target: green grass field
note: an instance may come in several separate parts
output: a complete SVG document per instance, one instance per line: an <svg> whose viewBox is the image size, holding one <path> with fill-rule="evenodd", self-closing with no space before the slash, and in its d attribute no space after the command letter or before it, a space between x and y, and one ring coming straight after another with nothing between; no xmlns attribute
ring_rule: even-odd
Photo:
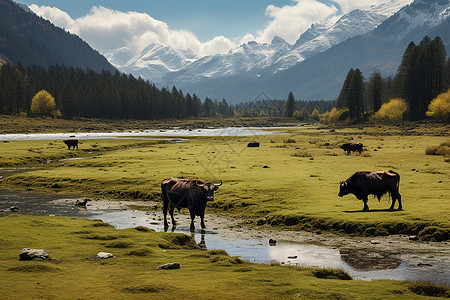
<svg viewBox="0 0 450 300"><path fill-rule="evenodd" d="M249 263L227 255L224 251L216 250L207 251L201 250L189 236L183 234L159 233L140 227L133 229L117 230L103 222L83 219L56 217L41 217L17 215L0 215L0 282L2 299L130 299L294 299L422 299L410 289L428 290L438 288L442 296L449 293L448 288L429 284L418 284L385 280L361 281L316 278L313 274L340 275L339 272L304 268L273 266ZM23 247L29 248L46 249L51 259L47 261L36 260L30 261L19 261L19 254ZM180 262L180 269L172 270L154 270L157 266L171 262ZM116 257L104 260L95 259L95 255L100 251L111 253Z"/></svg>
<svg viewBox="0 0 450 300"><path fill-rule="evenodd" d="M10 168L37 167L2 179L2 187L19 189L31 187L38 190L123 199L160 200L160 181L167 177L200 178L223 183L206 212L220 211L246 220L250 223L282 229L328 230L371 235L399 232L419 233L423 239L448 240L449 222L449 164L443 156L425 155L425 150L448 140L447 127L427 127L418 128L421 135L398 127L335 130L315 128L285 129L289 134L246 137L225 137L191 138L180 144L143 140L82 140L78 151L69 151L61 141L15 141L0 143L1 165ZM291 299L420 299L423 292L448 298L449 288L432 284L376 280L371 282L335 279L320 279L315 276L342 277L341 271L274 266L249 263L216 250L203 252L188 235L154 232L145 228L118 230L100 221L58 217L39 217L0 213L0 275L1 297L7 299L54 298L125 299L194 299ZM393 169L401 174L400 191L403 198L404 211L387 211L390 204L385 198L379 203L374 199L369 200L370 212L361 212L363 204L353 196L337 197L339 182L359 170L382 170ZM19 252L25 248L46 248L52 259L48 261L19 261ZM345 155L338 145L348 141L365 143L366 149L363 155ZM180 262L179 270L154 270L157 266L169 262ZM108 260L96 260L94 255L101 251L113 253L116 257ZM247 143L256 140L261 143L261 148L246 148ZM49 160L85 157L46 164Z"/></svg>
<svg viewBox="0 0 450 300"><path fill-rule="evenodd" d="M344 129L333 132L315 127L285 129L289 134L245 137L212 137L192 138L180 144L156 142L122 151L105 152L100 155L91 155L85 159L61 162L44 169L26 172L7 178L2 184L12 188L27 187L40 188L55 191L73 191L102 196L129 199L160 200L160 182L167 177L198 178L216 182L223 181L222 185L208 211L220 210L247 220L251 223L310 230L334 230L346 233L381 235L396 233L419 234L425 239L444 240L449 238L450 222L448 216L450 212L449 192L450 166L447 157L424 154L427 147L436 146L448 140L447 127L422 127L419 134L414 130L401 130L395 127L377 127ZM379 202L374 198L369 199L370 212L361 212L363 204L351 194L340 199L337 195L340 181L361 170L373 171L393 169L400 174L400 189L404 211L389 211L390 203L387 195ZM19 160L32 149L33 154L45 156L58 151L63 156L75 153L90 152L92 148L114 149L137 144L136 140L83 141L79 151L68 151L54 142L13 142L0 144L0 153L11 152L5 156L10 161ZM366 149L361 156L354 154L347 156L338 146L345 142L362 142ZM257 140L262 144L260 148L246 148L247 142ZM440 137L429 133L444 133Z"/></svg>

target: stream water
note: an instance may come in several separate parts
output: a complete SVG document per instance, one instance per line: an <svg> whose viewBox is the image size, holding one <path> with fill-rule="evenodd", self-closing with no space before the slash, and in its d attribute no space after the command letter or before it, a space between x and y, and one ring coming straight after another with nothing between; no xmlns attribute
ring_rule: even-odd
<svg viewBox="0 0 450 300"><path fill-rule="evenodd" d="M200 246L204 249L224 249L229 254L255 263L279 263L283 265L291 265L338 268L343 269L355 279L360 280L389 279L395 280L428 281L443 284L450 285L450 257L436 252L432 253L412 252L391 253L383 251L372 251L368 249L350 249L324 246L280 240L274 245L270 245L267 238L243 238L224 233L230 230L238 230L242 232L242 228L231 229L224 226L219 226L205 231L201 230L191 233L188 227L189 223L184 220L173 231L192 235ZM144 212L144 211L103 207L93 205L86 208L75 206L75 198L68 199L57 195L39 194L32 191L22 192L0 189L0 210L8 210L16 205L20 210L16 213L41 215L79 217L93 219L100 219L119 229L143 226L159 231L164 230L160 211ZM215 217L210 215L206 219ZM441 247L448 247L445 243Z"/></svg>

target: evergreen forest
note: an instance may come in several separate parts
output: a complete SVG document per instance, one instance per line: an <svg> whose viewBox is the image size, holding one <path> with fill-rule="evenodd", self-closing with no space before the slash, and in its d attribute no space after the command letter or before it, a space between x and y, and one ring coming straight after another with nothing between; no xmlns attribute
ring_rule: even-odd
<svg viewBox="0 0 450 300"><path fill-rule="evenodd" d="M385 103L394 98L399 98L404 99L408 107L407 114L407 118L411 120L417 120L424 119L430 102L440 94L446 91L450 88L450 58L446 60L447 54L444 44L438 35L432 40L426 35L418 45L412 42L408 46L404 53L401 64L398 68L397 73L393 79L389 77L383 79L379 72L375 72L371 74L369 80L366 82L363 75L359 69L350 69L343 84L342 88L336 102L336 109L346 110L341 118L349 118L356 121L361 119L368 115L368 112L374 113L378 111L383 103Z"/></svg>

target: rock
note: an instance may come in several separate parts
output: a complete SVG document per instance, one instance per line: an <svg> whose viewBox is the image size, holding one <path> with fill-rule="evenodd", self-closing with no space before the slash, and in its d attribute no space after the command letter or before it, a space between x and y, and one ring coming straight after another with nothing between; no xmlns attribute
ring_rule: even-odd
<svg viewBox="0 0 450 300"><path fill-rule="evenodd" d="M26 191L33 191L35 189L31 188L27 188Z"/></svg>
<svg viewBox="0 0 450 300"><path fill-rule="evenodd" d="M90 199L77 199L75 205L78 206L86 206L88 201L93 201Z"/></svg>
<svg viewBox="0 0 450 300"><path fill-rule="evenodd" d="M278 242L277 241L273 239L269 239L269 245L274 245Z"/></svg>
<svg viewBox="0 0 450 300"><path fill-rule="evenodd" d="M9 208L9 211L15 212L20 210L19 207L15 206L13 206Z"/></svg>
<svg viewBox="0 0 450 300"><path fill-rule="evenodd" d="M114 257L113 254L105 252L100 252L96 254L96 258L99 259L103 259L112 258Z"/></svg>
<svg viewBox="0 0 450 300"><path fill-rule="evenodd" d="M264 166L262 167L264 168L270 168L270 167L266 165Z"/></svg>
<svg viewBox="0 0 450 300"><path fill-rule="evenodd" d="M298 257L296 256L288 256L288 259L295 259Z"/></svg>
<svg viewBox="0 0 450 300"><path fill-rule="evenodd" d="M381 243L377 240L371 240L371 244L379 244Z"/></svg>
<svg viewBox="0 0 450 300"><path fill-rule="evenodd" d="M312 157L308 159L311 160L311 161L315 159Z"/></svg>
<svg viewBox="0 0 450 300"><path fill-rule="evenodd" d="M165 269L178 269L180 268L180 264L178 263L168 263L161 265L157 267L156 266L156 270Z"/></svg>
<svg viewBox="0 0 450 300"><path fill-rule="evenodd" d="M43 249L39 249L23 248L19 256L20 258L20 260L33 260L34 258L38 258L46 260L49 258L49 255L47 251Z"/></svg>
<svg viewBox="0 0 450 300"><path fill-rule="evenodd" d="M416 235L411 235L410 237L409 235L409 240L415 241L419 240L418 236Z"/></svg>

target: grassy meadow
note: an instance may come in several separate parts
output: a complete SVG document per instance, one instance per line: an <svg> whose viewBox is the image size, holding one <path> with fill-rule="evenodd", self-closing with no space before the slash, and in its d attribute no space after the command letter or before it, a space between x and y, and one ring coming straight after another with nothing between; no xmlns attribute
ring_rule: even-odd
<svg viewBox="0 0 450 300"><path fill-rule="evenodd" d="M417 295L430 290L438 290L437 294L444 297L449 294L448 288L431 284L410 283L386 280L364 281L345 280L340 272L331 270L256 264L243 261L238 258L228 256L224 250L201 251L191 237L183 234L167 233L157 233L144 227L118 230L105 223L93 220L57 217L42 217L18 215L1 215L0 220L0 278L1 294L3 299L82 299L200 299L289 299L293 298L308 299L420 299L425 297ZM23 247L44 248L49 252L50 260L19 261L19 253ZM180 269L172 270L155 270L157 266L171 262L180 262ZM114 258L99 260L94 257L100 251L113 253Z"/></svg>
<svg viewBox="0 0 450 300"><path fill-rule="evenodd" d="M9 153L5 156L8 161L19 161L31 153L44 156L59 152L63 157L90 153L86 159L70 160L52 164L44 168L14 175L3 180L3 185L12 188L30 187L55 191L73 191L95 196L127 199L160 200L160 182L167 177L198 178L223 183L207 212L219 211L243 218L252 224L277 226L284 228L312 230L328 230L369 235L385 235L395 233L418 234L423 238L439 241L449 239L449 224L450 204L448 200L450 172L448 158L440 155L425 155L427 148L439 145L449 139L447 126L437 126L431 129L430 125L409 128L387 127L373 127L330 130L317 127L305 127L280 129L288 134L244 137L199 137L187 139L182 143L172 143L159 141L109 140L82 141L79 151L68 151L60 141L0 143L0 153ZM390 203L386 194L379 203L375 198L369 198L370 212L362 211L363 203L350 194L340 199L337 195L340 181L361 170L373 171L393 169L400 174L400 189L404 211L388 210ZM366 147L362 155L353 154L348 157L339 146L346 142L362 142ZM103 151L96 156L92 149L115 149L132 146L124 151ZM260 148L246 148L247 143L254 140L261 142Z"/></svg>
<svg viewBox="0 0 450 300"><path fill-rule="evenodd" d="M33 167L0 180L2 187L17 189L31 188L56 193L74 193L102 198L135 199L160 201L160 182L167 177L198 178L224 183L216 193L215 201L207 207L207 213L220 212L239 217L256 226L282 229L331 230L346 233L373 235L401 232L419 234L423 239L448 240L450 204L448 200L450 172L448 157L424 154L426 150L448 141L448 126L427 126L410 128L378 127L339 129L308 127L279 129L288 134L241 137L200 137L187 139L181 143L153 140L120 139L108 140L80 140L79 150L70 150L60 141L20 141L0 142L0 162L4 169ZM56 217L42 217L0 213L0 295L6 299L52 298L132 299L263 299L267 298L338 299L420 299L419 294L449 297L449 288L426 283L411 283L386 280L362 281L346 280L342 271L249 263L219 250L203 251L188 234L158 233L143 227L119 230L97 220ZM404 211L390 211L386 195L380 202L369 199L370 212L362 212L363 203L353 196L337 197L339 182L359 170L383 170L392 169L401 174L400 190ZM51 257L49 261L19 261L19 252L25 248L45 248ZM362 142L365 146L364 154L347 156L338 146L345 142ZM177 270L154 270L158 265L177 261L182 267ZM94 257L100 251L113 253L115 258L100 260ZM247 142L260 141L260 148L247 148Z"/></svg>

